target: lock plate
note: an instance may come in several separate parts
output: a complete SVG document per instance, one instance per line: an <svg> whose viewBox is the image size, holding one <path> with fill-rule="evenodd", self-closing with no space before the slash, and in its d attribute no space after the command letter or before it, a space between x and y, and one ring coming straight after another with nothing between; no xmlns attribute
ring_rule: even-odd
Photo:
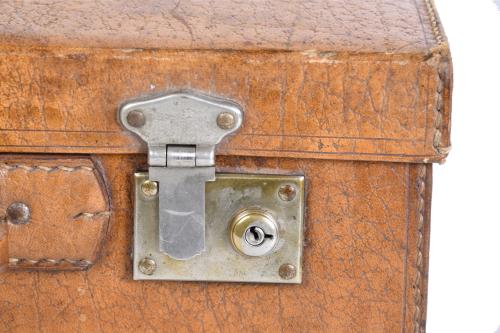
<svg viewBox="0 0 500 333"><path fill-rule="evenodd" d="M158 195L146 195L142 189L144 182L148 181L148 172L134 173L135 192L133 276L135 280L164 280L287 283L301 283L302 275L301 259L302 255L304 200L304 176L274 175L225 174L216 174L215 181L206 183L205 192L205 250L199 255L187 260L177 260L159 251L158 222L159 224ZM235 248L231 240L231 227L235 217L246 209L258 209L273 217L280 235L272 252L260 257L245 256ZM293 196L283 196L283 189L294 189Z"/></svg>

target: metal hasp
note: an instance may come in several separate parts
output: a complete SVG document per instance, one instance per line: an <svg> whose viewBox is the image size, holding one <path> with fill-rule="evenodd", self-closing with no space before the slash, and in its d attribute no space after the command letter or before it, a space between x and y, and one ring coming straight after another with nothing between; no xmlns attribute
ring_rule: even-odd
<svg viewBox="0 0 500 333"><path fill-rule="evenodd" d="M205 248L205 182L215 181L215 160L214 155L215 145L227 135L237 130L241 126L243 114L240 107L232 102L202 95L180 92L146 100L134 101L124 104L119 111L119 118L124 127L136 134L148 144L149 180L158 182L159 208L159 250L176 260L186 260L202 253Z"/></svg>

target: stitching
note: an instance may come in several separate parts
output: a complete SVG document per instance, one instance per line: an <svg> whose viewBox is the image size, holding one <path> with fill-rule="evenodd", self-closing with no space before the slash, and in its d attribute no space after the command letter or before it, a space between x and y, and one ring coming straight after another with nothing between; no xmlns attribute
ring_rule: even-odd
<svg viewBox="0 0 500 333"><path fill-rule="evenodd" d="M433 146L436 151L440 154L444 156L448 154L451 149L451 146L442 146L441 141L442 135L441 128L443 124L443 111L444 107L443 94L444 82L446 74L445 75L446 67L445 69L446 63L442 62L438 67L438 79L436 93L436 99L435 114L434 129Z"/></svg>
<svg viewBox="0 0 500 333"><path fill-rule="evenodd" d="M93 212L95 213L89 212L83 212L79 213L74 216L73 215L73 219L90 219L96 217L108 217L112 214L111 213L110 211L102 211L100 212Z"/></svg>
<svg viewBox="0 0 500 333"><path fill-rule="evenodd" d="M9 258L9 265L19 265L26 264L35 266L52 267L58 266L67 263L73 266L78 267L87 267L93 264L91 261L84 259L74 259L66 258L56 259L44 258L40 259L18 258Z"/></svg>
<svg viewBox="0 0 500 333"><path fill-rule="evenodd" d="M438 16L437 17L435 6L432 0L424 0L429 17L431 25L432 30L437 43L441 44L445 43L443 35L441 30L440 27Z"/></svg>
<svg viewBox="0 0 500 333"><path fill-rule="evenodd" d="M38 165L31 166L23 164L13 164L11 165L3 163L0 166L0 170L12 171L19 169L25 170L27 172L43 171L49 173L57 171L72 172L83 170L84 171L92 171L95 169L92 167L84 166L80 166L72 167L60 165L58 166L50 167Z"/></svg>
<svg viewBox="0 0 500 333"><path fill-rule="evenodd" d="M425 327L422 323L423 319L421 306L423 301L423 294L421 288L422 279L424 274L423 249L424 238L425 208L425 191L426 169L426 165L421 165L418 172L417 184L418 198L418 202L417 207L418 211L417 232L417 243L416 274L414 284L414 294L415 308L413 320L414 322L414 333L425 333Z"/></svg>
<svg viewBox="0 0 500 333"><path fill-rule="evenodd" d="M443 111L444 107L443 96L446 74L446 68L447 62L443 61L438 65L438 79L436 91L436 96L435 117L434 126L433 147L440 155L445 156L448 154L451 149L451 145L445 146L441 146L442 133L441 128L443 124ZM424 0L430 21L433 34L438 45L432 50L440 53L444 51L448 52L445 39L441 27L433 0Z"/></svg>

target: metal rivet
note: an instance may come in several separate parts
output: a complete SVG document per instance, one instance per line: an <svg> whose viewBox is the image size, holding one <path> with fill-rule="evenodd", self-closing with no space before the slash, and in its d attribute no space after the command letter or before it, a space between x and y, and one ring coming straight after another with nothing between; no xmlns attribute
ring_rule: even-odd
<svg viewBox="0 0 500 333"><path fill-rule="evenodd" d="M29 222L30 218L30 212L29 207L25 204L21 202L15 202L10 205L7 209L6 214L7 212L7 219L9 223L16 224L26 224Z"/></svg>
<svg viewBox="0 0 500 333"><path fill-rule="evenodd" d="M287 280L291 279L295 277L297 272L296 273L296 268L294 265L290 264L284 264L280 266L279 270L279 274L281 278Z"/></svg>
<svg viewBox="0 0 500 333"><path fill-rule="evenodd" d="M233 114L228 112L223 112L219 114L217 118L217 125L222 129L231 129L234 127L235 123L235 118Z"/></svg>
<svg viewBox="0 0 500 333"><path fill-rule="evenodd" d="M126 118L129 125L136 128L140 128L140 127L144 126L146 120L144 115L142 111L138 110L133 110L128 113Z"/></svg>
<svg viewBox="0 0 500 333"><path fill-rule="evenodd" d="M153 259L147 258L142 258L144 259L140 260L138 266L140 271L144 274L148 275L152 275L156 269L156 263Z"/></svg>
<svg viewBox="0 0 500 333"><path fill-rule="evenodd" d="M286 201L292 201L296 196L296 187L292 185L284 185L279 188L278 194L281 200Z"/></svg>
<svg viewBox="0 0 500 333"><path fill-rule="evenodd" d="M158 192L158 186L157 182L148 180L147 180L142 183L141 188L142 191L145 196L150 197L156 196Z"/></svg>

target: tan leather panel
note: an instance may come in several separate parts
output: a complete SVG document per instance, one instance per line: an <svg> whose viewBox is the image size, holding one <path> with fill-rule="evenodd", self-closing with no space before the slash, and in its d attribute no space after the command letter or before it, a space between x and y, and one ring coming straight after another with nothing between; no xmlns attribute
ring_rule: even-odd
<svg viewBox="0 0 500 333"><path fill-rule="evenodd" d="M432 53L428 59L421 55L353 55L311 52L302 53L167 51L134 51L75 49L48 49L36 50L3 48L0 55L3 60L0 65L0 151L70 153L146 153L141 140L123 129L117 120L117 109L123 101L183 89L194 90L231 99L241 104L244 109L244 123L240 130L217 146L217 154L226 155L420 162L442 161L448 153L449 142L451 65L448 54Z"/></svg>
<svg viewBox="0 0 500 333"><path fill-rule="evenodd" d="M58 270L65 269L85 269L96 262L108 227L109 217L111 213L107 193L103 186L102 176L90 158L79 157L71 158L59 158L44 156L31 157L0 155L0 215L5 216L8 221L5 236L10 269L17 269L21 268ZM27 224L15 224L8 220L7 208L14 202L21 202L29 207L31 218Z"/></svg>
<svg viewBox="0 0 500 333"><path fill-rule="evenodd" d="M209 1L197 0L169 1L154 0L128 1L124 6L123 1L115 0L98 1L94 0L63 2L53 0L29 1L3 0L0 4L0 44L8 44L81 46L111 48L139 48L260 50L264 49L372 52L421 52L435 45L432 35L432 25L425 0L332 1L328 0L275 0L271 1L253 0L238 1L224 0Z"/></svg>
<svg viewBox="0 0 500 333"><path fill-rule="evenodd" d="M52 274L25 272L8 272L0 275L0 330L16 332L36 331L45 332L83 331L88 332L122 332L127 331L150 332L277 332L413 332L424 325L427 261L431 166L397 163L373 163L315 160L218 157L217 164L220 172L278 173L304 173L307 184L307 206L303 284L293 285L170 282L164 281L132 281L131 260L132 234L131 173L144 167L144 159L139 163L137 156L111 156L101 156L113 196L113 212L102 259L90 270L83 272L59 272ZM64 197L59 197L61 204L69 200Z"/></svg>

